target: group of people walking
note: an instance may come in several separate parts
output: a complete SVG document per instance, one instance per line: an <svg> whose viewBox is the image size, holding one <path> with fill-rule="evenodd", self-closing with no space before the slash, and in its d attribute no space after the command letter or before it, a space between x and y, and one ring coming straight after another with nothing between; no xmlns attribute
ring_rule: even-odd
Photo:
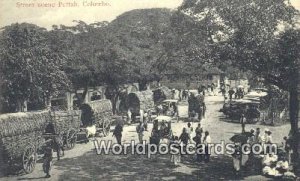
<svg viewBox="0 0 300 181"><path fill-rule="evenodd" d="M232 88L228 91L229 101L232 101L233 98L237 99L241 99L244 98L245 92L243 88L238 88L235 90ZM224 88L225 89L221 89L222 94L225 98L226 96L226 89Z"/></svg>
<svg viewBox="0 0 300 181"><path fill-rule="evenodd" d="M199 150L201 144L207 145L202 149L206 149L200 153L196 154L196 161L200 162L204 161L209 163L210 157L210 153L208 149L208 144L211 143L211 138L208 131L204 132L200 122L198 126L194 129L191 123L189 121L183 129L180 135L175 135L172 130L171 122L162 121L159 125L158 120L154 120L149 142L151 144L159 145L160 143L164 143L169 145L173 145L176 149L176 147L181 151L182 150L184 151L177 154L171 155L171 160L176 166L181 160L181 156L187 153L186 146L190 143L194 143ZM138 138L140 144L143 144L145 140L144 137L144 133L146 130L142 121L136 127L136 131ZM118 144L121 144L121 141L123 128L122 124L117 124L113 133L113 136L115 136ZM195 136L192 137L193 132L195 132Z"/></svg>
<svg viewBox="0 0 300 181"><path fill-rule="evenodd" d="M188 122L186 127L183 128L182 133L178 136L174 135L176 134L170 135L171 134L172 134L171 128L169 126L170 132L169 130L170 145L172 145L180 150L180 152L176 154L172 154L171 157L171 162L175 164L173 165L179 165L177 164L181 162L181 156L185 155L188 153L187 146L189 143L194 143L196 146L195 150L196 149L201 149L201 144L205 144L204 150L201 152L196 152L196 161L199 162L205 161L206 163L209 162L210 158L210 153L208 145L209 144L211 143L211 138L208 131L203 132L203 127L202 129L201 123L198 123L198 126L194 129L191 124L192 123ZM192 139L192 135L195 131L195 135ZM201 154L204 152L206 154ZM154 130L157 128L153 128ZM181 149L178 148L183 148Z"/></svg>

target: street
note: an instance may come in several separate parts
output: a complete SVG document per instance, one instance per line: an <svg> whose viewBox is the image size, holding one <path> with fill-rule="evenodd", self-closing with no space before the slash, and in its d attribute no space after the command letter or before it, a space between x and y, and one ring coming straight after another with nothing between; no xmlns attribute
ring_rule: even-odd
<svg viewBox="0 0 300 181"><path fill-rule="evenodd" d="M250 168L240 177L236 177L233 171L232 164L232 158L228 155L212 155L210 163L195 163L195 156L186 156L182 158L182 162L179 167L172 166L169 155L158 155L157 157L149 159L146 155L96 155L95 149L92 141L86 144L77 144L73 150L66 151L64 156L59 162L54 157L54 163L51 172L51 179L44 179L45 174L43 173L41 160L37 165L33 173L26 175L11 176L0 178L0 180L82 180L172 180L237 180L241 179L246 180L268 180L261 175L257 170ZM209 130L213 143L217 143L223 140L229 144L229 138L236 133L241 132L241 124L227 122L222 113L219 111L223 104L223 97L219 96L209 96L204 99L206 99L207 111L206 116L201 123L205 132ZM267 127L272 131L273 141L277 143L281 142L282 138L288 134L290 124L276 127ZM138 141L138 137L136 131L136 124L124 126L122 142L127 144L132 140ZM184 126L186 128L187 122L172 123L172 130L175 135L179 136ZM263 130L268 126L260 125L252 125L246 124L246 131L259 127ZM149 123L148 130L145 134L144 139L148 141L153 125ZM103 138L97 137L98 140L111 140L116 141L112 136L112 132L110 135ZM197 123L191 124L195 130ZM192 138L195 134L193 132Z"/></svg>

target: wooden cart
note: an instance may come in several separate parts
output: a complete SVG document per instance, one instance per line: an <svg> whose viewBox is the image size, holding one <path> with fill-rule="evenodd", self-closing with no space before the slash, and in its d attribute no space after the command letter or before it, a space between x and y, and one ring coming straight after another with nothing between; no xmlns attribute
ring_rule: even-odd
<svg viewBox="0 0 300 181"><path fill-rule="evenodd" d="M67 149L71 149L75 147L77 138L77 133L79 132L81 123L81 111L75 110L71 110L67 111L61 111L51 112L51 123L54 127L54 134L59 136L62 141L63 139L63 145L67 147Z"/></svg>
<svg viewBox="0 0 300 181"><path fill-rule="evenodd" d="M25 173L31 173L34 169L36 164L37 158L37 150L44 141L42 136L45 126L47 122L51 121L51 117L49 111L42 111L38 112L18 113L4 114L0 116L0 153L1 151L0 160L0 169L4 171L4 173L15 172L19 171L23 169Z"/></svg>
<svg viewBox="0 0 300 181"><path fill-rule="evenodd" d="M88 103L84 104L82 107L82 115L81 119L84 124L89 125L96 125L97 131L98 132L103 133L104 136L107 136L109 134L112 121L113 112L112 111L112 105L110 101L111 100L98 100Z"/></svg>
<svg viewBox="0 0 300 181"><path fill-rule="evenodd" d="M65 146L70 149L74 147L77 139L76 135L79 130L80 122L80 111L48 112L50 111L41 111L39 112L18 113L6 114L0 116L0 169L6 173L19 171L23 169L25 173L30 173L34 170L38 156L39 151L47 141L44 136L45 131L48 125L52 123L54 130L53 135L61 137Z"/></svg>

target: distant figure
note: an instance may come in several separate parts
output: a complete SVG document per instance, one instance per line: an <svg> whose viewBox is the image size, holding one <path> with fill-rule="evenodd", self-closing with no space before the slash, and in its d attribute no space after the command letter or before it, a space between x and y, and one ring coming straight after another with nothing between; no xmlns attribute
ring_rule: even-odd
<svg viewBox="0 0 300 181"><path fill-rule="evenodd" d="M189 135L190 139L191 138L191 134L193 131L193 127L191 127L191 123L189 121L187 125L186 131Z"/></svg>
<svg viewBox="0 0 300 181"><path fill-rule="evenodd" d="M183 100L182 99L182 90L180 89L178 94L179 96L179 101Z"/></svg>
<svg viewBox="0 0 300 181"><path fill-rule="evenodd" d="M132 122L132 113L130 109L128 109L127 114L127 120L129 124Z"/></svg>
<svg viewBox="0 0 300 181"><path fill-rule="evenodd" d="M250 133L248 140L249 144L252 145L256 143L256 141L255 132L253 128L252 130L251 128Z"/></svg>
<svg viewBox="0 0 300 181"><path fill-rule="evenodd" d="M195 133L198 134L202 135L203 131L203 128L202 128L200 123L199 123L195 130Z"/></svg>
<svg viewBox="0 0 300 181"><path fill-rule="evenodd" d="M176 99L176 90L174 89L172 89L171 93L172 91L172 99Z"/></svg>
<svg viewBox="0 0 300 181"><path fill-rule="evenodd" d="M51 142L52 142L52 148L56 151L57 155L57 160L60 160L60 155L63 154L64 154L64 143L62 137L61 137L55 133L55 129L53 123L50 122L46 127L45 130L45 134L55 135L57 136L55 136ZM46 138L46 140L52 139L50 138Z"/></svg>
<svg viewBox="0 0 300 181"><path fill-rule="evenodd" d="M148 114L146 111L143 115L143 120L145 131L149 130L147 129L148 127Z"/></svg>
<svg viewBox="0 0 300 181"><path fill-rule="evenodd" d="M53 142L51 141L50 141L46 143L46 146L44 150L43 163L43 170L45 174L46 172L46 174L45 178L49 178L51 177L50 173L52 165L53 155L53 148L52 150L53 144L52 146Z"/></svg>
<svg viewBox="0 0 300 181"><path fill-rule="evenodd" d="M143 120L144 116L144 110L140 109L139 114L140 112L140 122L144 122L144 118Z"/></svg>
<svg viewBox="0 0 300 181"><path fill-rule="evenodd" d="M201 121L204 113L203 112L203 104L201 104L199 105L198 116L198 120Z"/></svg>
<svg viewBox="0 0 300 181"><path fill-rule="evenodd" d="M182 95L182 99L185 100L188 98L188 91L184 90L183 89Z"/></svg>
<svg viewBox="0 0 300 181"><path fill-rule="evenodd" d="M266 128L265 127L263 135L261 137L262 142L261 140L262 144L265 144L266 142L269 130L270 129Z"/></svg>
<svg viewBox="0 0 300 181"><path fill-rule="evenodd" d="M286 156L288 162L291 163L291 140L285 136L283 139L283 148L285 152Z"/></svg>
<svg viewBox="0 0 300 181"><path fill-rule="evenodd" d="M119 121L117 124L113 133L113 136L115 136L117 141L117 143L121 145L121 143L123 128L122 123Z"/></svg>
<svg viewBox="0 0 300 181"><path fill-rule="evenodd" d="M142 145L143 142L144 130L145 132L143 122L140 122L138 126L137 125L136 129L138 136L139 141Z"/></svg>
<svg viewBox="0 0 300 181"><path fill-rule="evenodd" d="M150 144L152 144L159 145L160 141L160 132L158 126L158 120L154 120L153 125L153 126L150 139Z"/></svg>
<svg viewBox="0 0 300 181"><path fill-rule="evenodd" d="M207 108L205 102L202 102L202 109L203 109L202 113L203 113L202 117L205 118Z"/></svg>
<svg viewBox="0 0 300 181"><path fill-rule="evenodd" d="M177 164L181 162L181 155L179 150L180 150L179 140L178 136L175 136L173 141L172 141L170 145L175 148L176 148L178 152L176 153L172 153L171 156L171 162L173 162L175 166L179 165Z"/></svg>
<svg viewBox="0 0 300 181"><path fill-rule="evenodd" d="M232 101L233 95L234 93L235 95L235 91L231 88L228 92L229 96L229 100Z"/></svg>
<svg viewBox="0 0 300 181"><path fill-rule="evenodd" d="M273 143L272 138L272 134L271 136L272 132L270 131L268 131L267 134L265 142L268 144L272 144Z"/></svg>
<svg viewBox="0 0 300 181"><path fill-rule="evenodd" d="M211 85L211 92L214 93L215 84L213 82Z"/></svg>
<svg viewBox="0 0 300 181"><path fill-rule="evenodd" d="M242 154L240 145L236 144L234 149L234 153L232 154L233 162L233 167L236 175L239 175L240 173L241 168L241 164Z"/></svg>
<svg viewBox="0 0 300 181"><path fill-rule="evenodd" d="M151 110L148 110L147 115L148 116L147 119L148 122L152 122L152 114Z"/></svg>
<svg viewBox="0 0 300 181"><path fill-rule="evenodd" d="M241 125L242 129L242 133L245 133L245 129L246 119L244 115L245 114L242 114L240 120Z"/></svg>
<svg viewBox="0 0 300 181"><path fill-rule="evenodd" d="M186 128L183 128L183 130L179 138L180 142L181 141L183 145L183 150L186 154L186 146L188 143L190 139L190 135L187 133Z"/></svg>
<svg viewBox="0 0 300 181"><path fill-rule="evenodd" d="M207 164L210 160L210 152L208 144L212 143L211 142L211 138L208 131L205 131L205 135L203 141L203 142L205 145L205 151L204 160Z"/></svg>
<svg viewBox="0 0 300 181"><path fill-rule="evenodd" d="M201 144L200 146L202 139L201 141L202 137L202 133L201 131L197 132L196 130L196 135L193 139L194 143L195 142L197 150L198 149L202 148L201 147ZM202 154L198 152L196 152L196 157L197 155L196 161L201 162L202 160Z"/></svg>
<svg viewBox="0 0 300 181"><path fill-rule="evenodd" d="M220 91L221 92L223 97L224 97L224 102L225 102L227 98L226 95L226 91L225 87L222 87Z"/></svg>

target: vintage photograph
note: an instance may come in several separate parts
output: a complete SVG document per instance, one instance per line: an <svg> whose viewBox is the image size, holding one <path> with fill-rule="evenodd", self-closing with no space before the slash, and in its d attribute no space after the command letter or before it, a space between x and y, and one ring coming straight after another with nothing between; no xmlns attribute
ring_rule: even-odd
<svg viewBox="0 0 300 181"><path fill-rule="evenodd" d="M0 0L0 181L38 180L45 181L199 181L236 180L261 181L273 180L294 181L300 180L300 129L298 125L300 106L300 0Z"/></svg>

